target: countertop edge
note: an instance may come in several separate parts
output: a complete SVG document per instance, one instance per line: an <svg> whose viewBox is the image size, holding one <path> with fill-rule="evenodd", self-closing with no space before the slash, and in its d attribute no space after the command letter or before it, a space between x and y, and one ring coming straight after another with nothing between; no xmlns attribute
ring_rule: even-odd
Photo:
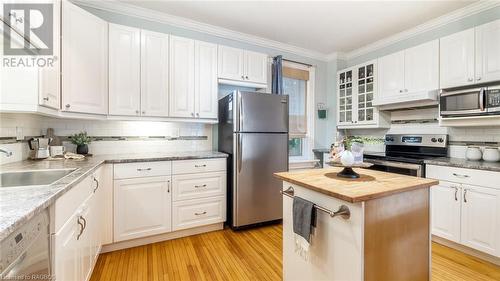
<svg viewBox="0 0 500 281"><path fill-rule="evenodd" d="M284 181L304 187L322 194L329 196L345 201L349 203L357 203L376 199L404 192L418 189L423 188L430 188L430 187L438 184L439 180L429 179L429 183L424 183L396 190L380 192L374 194L356 197L352 197L335 192L333 192L299 181L280 175L280 173L275 173L274 176Z"/></svg>
<svg viewBox="0 0 500 281"><path fill-rule="evenodd" d="M81 169L85 169L85 171L63 187L53 193L45 200L34 207L32 209L16 219L11 224L4 226L0 233L0 242L4 239L27 221L43 211L54 203L59 198L79 183L85 178L98 169L101 165L108 164L133 163L138 162L172 161L206 159L229 158L227 153L215 151L213 155L190 155L174 156L146 157L115 159L106 159L106 155L103 155L103 160L96 160L96 163L87 168L78 168L73 172L76 172ZM60 181L58 181L50 185L56 185ZM64 176L61 180L65 178Z"/></svg>
<svg viewBox="0 0 500 281"><path fill-rule="evenodd" d="M500 172L500 162L473 161L459 158L445 158L441 159L428 159L423 162L428 165L432 165L450 167L468 169L495 172Z"/></svg>

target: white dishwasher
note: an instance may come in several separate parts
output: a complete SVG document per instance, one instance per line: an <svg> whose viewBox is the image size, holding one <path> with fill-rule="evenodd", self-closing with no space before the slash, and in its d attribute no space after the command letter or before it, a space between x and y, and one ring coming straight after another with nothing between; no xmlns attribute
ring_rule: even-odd
<svg viewBox="0 0 500 281"><path fill-rule="evenodd" d="M48 211L45 210L31 219L12 233L6 238L0 242L0 280L52 280L50 269L50 263L49 218Z"/></svg>

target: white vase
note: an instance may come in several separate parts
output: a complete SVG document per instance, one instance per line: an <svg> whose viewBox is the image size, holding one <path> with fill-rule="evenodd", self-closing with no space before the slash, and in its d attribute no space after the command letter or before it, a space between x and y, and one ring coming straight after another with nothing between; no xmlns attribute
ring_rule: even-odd
<svg viewBox="0 0 500 281"><path fill-rule="evenodd" d="M469 146L466 151L466 159L476 161L481 160L482 156L482 154L481 149L477 146Z"/></svg>
<svg viewBox="0 0 500 281"><path fill-rule="evenodd" d="M341 162L343 166L347 167L351 167L354 163L354 155L349 150L345 150L342 154L341 158Z"/></svg>
<svg viewBox="0 0 500 281"><path fill-rule="evenodd" d="M496 162L500 160L500 151L495 147L486 147L484 150L482 157L484 161L491 162Z"/></svg>

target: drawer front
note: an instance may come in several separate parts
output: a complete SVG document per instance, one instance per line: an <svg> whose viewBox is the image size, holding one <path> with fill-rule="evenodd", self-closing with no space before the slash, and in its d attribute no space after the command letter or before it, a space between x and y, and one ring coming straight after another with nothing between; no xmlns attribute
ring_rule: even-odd
<svg viewBox="0 0 500 281"><path fill-rule="evenodd" d="M134 163L114 164L114 179L136 178L141 177L163 176L167 176L171 174L171 161L159 161L155 162L138 162Z"/></svg>
<svg viewBox="0 0 500 281"><path fill-rule="evenodd" d="M172 172L174 174L182 174L210 172L225 171L226 169L226 158L219 158L217 159L202 159L190 160L174 161L172 165L173 165Z"/></svg>
<svg viewBox="0 0 500 281"><path fill-rule="evenodd" d="M172 228L174 231L184 229L205 225L223 222L226 220L226 200L224 196L210 198L198 199L174 202L172 210Z"/></svg>
<svg viewBox="0 0 500 281"><path fill-rule="evenodd" d="M204 173L180 175L175 175L172 177L173 187L173 201L185 200L218 196L222 196L225 194L226 186L226 172L216 172L214 173Z"/></svg>
<svg viewBox="0 0 500 281"><path fill-rule="evenodd" d="M459 168L453 167L442 166L432 165L426 165L426 177L435 179L439 180L452 182L493 188L500 189L500 185L498 181L500 174L499 172L495 172L472 169Z"/></svg>
<svg viewBox="0 0 500 281"><path fill-rule="evenodd" d="M80 182L66 193L56 200L55 205L55 218L54 223L56 232L61 228L76 210L93 192L93 190L96 186L93 179L93 175L89 175Z"/></svg>

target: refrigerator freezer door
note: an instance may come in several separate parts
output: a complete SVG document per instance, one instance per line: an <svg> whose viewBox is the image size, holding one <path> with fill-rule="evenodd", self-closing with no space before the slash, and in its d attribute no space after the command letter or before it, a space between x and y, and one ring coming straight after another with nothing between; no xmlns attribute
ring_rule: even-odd
<svg viewBox="0 0 500 281"><path fill-rule="evenodd" d="M288 95L279 95L250 92L237 92L236 104L233 105L238 109L233 113L236 115L234 119L235 132L269 132L276 133L280 132L284 133L288 132Z"/></svg>
<svg viewBox="0 0 500 281"><path fill-rule="evenodd" d="M280 219L282 218L282 196L280 192L282 188L282 182L273 176L274 172L288 171L288 134L235 133L234 143L235 147L233 178L233 227L237 227Z"/></svg>

